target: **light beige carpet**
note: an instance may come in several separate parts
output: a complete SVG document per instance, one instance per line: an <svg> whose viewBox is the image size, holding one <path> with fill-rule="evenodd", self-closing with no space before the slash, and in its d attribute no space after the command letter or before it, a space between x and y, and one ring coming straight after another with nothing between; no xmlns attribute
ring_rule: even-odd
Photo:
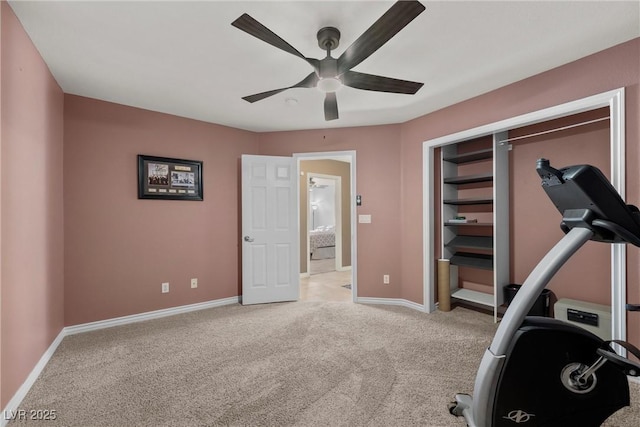
<svg viewBox="0 0 640 427"><path fill-rule="evenodd" d="M12 422L8 425L67 426L382 426L463 426L465 422L450 415L446 406L457 392L472 392L477 365L496 328L490 316L461 308L429 315L401 307L372 306L340 302L299 302L249 306L227 306L66 337L19 408L56 410L56 421ZM640 426L639 387L633 386L633 408L620 411L606 426Z"/></svg>

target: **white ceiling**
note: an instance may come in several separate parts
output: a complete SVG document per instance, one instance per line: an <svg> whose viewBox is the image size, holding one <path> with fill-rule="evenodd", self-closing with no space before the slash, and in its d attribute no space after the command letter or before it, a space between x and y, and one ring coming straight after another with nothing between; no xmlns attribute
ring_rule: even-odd
<svg viewBox="0 0 640 427"><path fill-rule="evenodd" d="M282 51L229 25L245 11L308 57L323 58L325 54L317 45L316 32L324 26L336 26L342 34L340 45L331 55L337 57L394 3L390 1L162 1L40 1L8 1L64 92L254 131L291 130L401 123L640 36L640 1L615 2L611 1L422 1L427 10L353 70L426 83L416 95L380 93L344 87L337 92L340 119L329 122L324 121L322 93L316 89L292 89L250 105L240 97L292 85L313 71L305 61ZM292 106L284 101L292 97L299 102Z"/></svg>

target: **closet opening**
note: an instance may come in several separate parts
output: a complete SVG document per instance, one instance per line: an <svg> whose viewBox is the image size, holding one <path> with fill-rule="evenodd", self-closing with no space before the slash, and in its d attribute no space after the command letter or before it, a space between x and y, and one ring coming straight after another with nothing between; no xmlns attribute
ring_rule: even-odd
<svg viewBox="0 0 640 427"><path fill-rule="evenodd" d="M535 172L535 159L548 158L557 168L577 164L594 164L606 175L624 200L625 188L624 88L607 92L427 141L423 144L424 198L425 203L424 232L424 281L425 311L430 312L436 309L438 298L435 287L436 272L435 263L440 256L443 237L440 231L440 196L442 189L439 159L444 148L487 136L493 137L493 151L509 149L507 159L508 171L506 177L493 176L494 182L508 183L508 193L491 202L509 205L508 220L495 223L494 232L508 227L510 238L499 247L509 248L507 257L494 254L493 262L507 267L507 279L493 280L493 294L498 297L507 283L521 281L529 272L542 253L561 235L557 213L539 190L539 180ZM578 265L566 265L550 284L551 290L566 299L585 300L611 307L611 338L626 340L626 248L623 244L600 247L589 245L579 254L587 259ZM584 289L576 289L575 282L591 283L588 294ZM493 298L493 313L500 309L500 298ZM479 214L466 215L466 220Z"/></svg>

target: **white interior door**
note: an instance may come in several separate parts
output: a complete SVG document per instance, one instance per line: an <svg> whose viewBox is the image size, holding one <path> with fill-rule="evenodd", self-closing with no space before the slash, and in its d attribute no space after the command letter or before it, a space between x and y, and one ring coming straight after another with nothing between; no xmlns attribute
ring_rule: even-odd
<svg viewBox="0 0 640 427"><path fill-rule="evenodd" d="M299 300L299 248L297 211L298 203L297 177L293 158L286 157L242 155L242 305L251 304Z"/></svg>

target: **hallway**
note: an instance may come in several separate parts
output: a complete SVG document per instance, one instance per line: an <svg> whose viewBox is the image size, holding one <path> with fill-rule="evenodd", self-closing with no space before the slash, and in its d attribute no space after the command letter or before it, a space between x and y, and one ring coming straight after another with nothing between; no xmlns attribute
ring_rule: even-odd
<svg viewBox="0 0 640 427"><path fill-rule="evenodd" d="M351 283L351 270L345 271L332 271L318 274L314 274L300 279L300 301L341 301L348 302L352 301L352 294L350 289L343 286Z"/></svg>

